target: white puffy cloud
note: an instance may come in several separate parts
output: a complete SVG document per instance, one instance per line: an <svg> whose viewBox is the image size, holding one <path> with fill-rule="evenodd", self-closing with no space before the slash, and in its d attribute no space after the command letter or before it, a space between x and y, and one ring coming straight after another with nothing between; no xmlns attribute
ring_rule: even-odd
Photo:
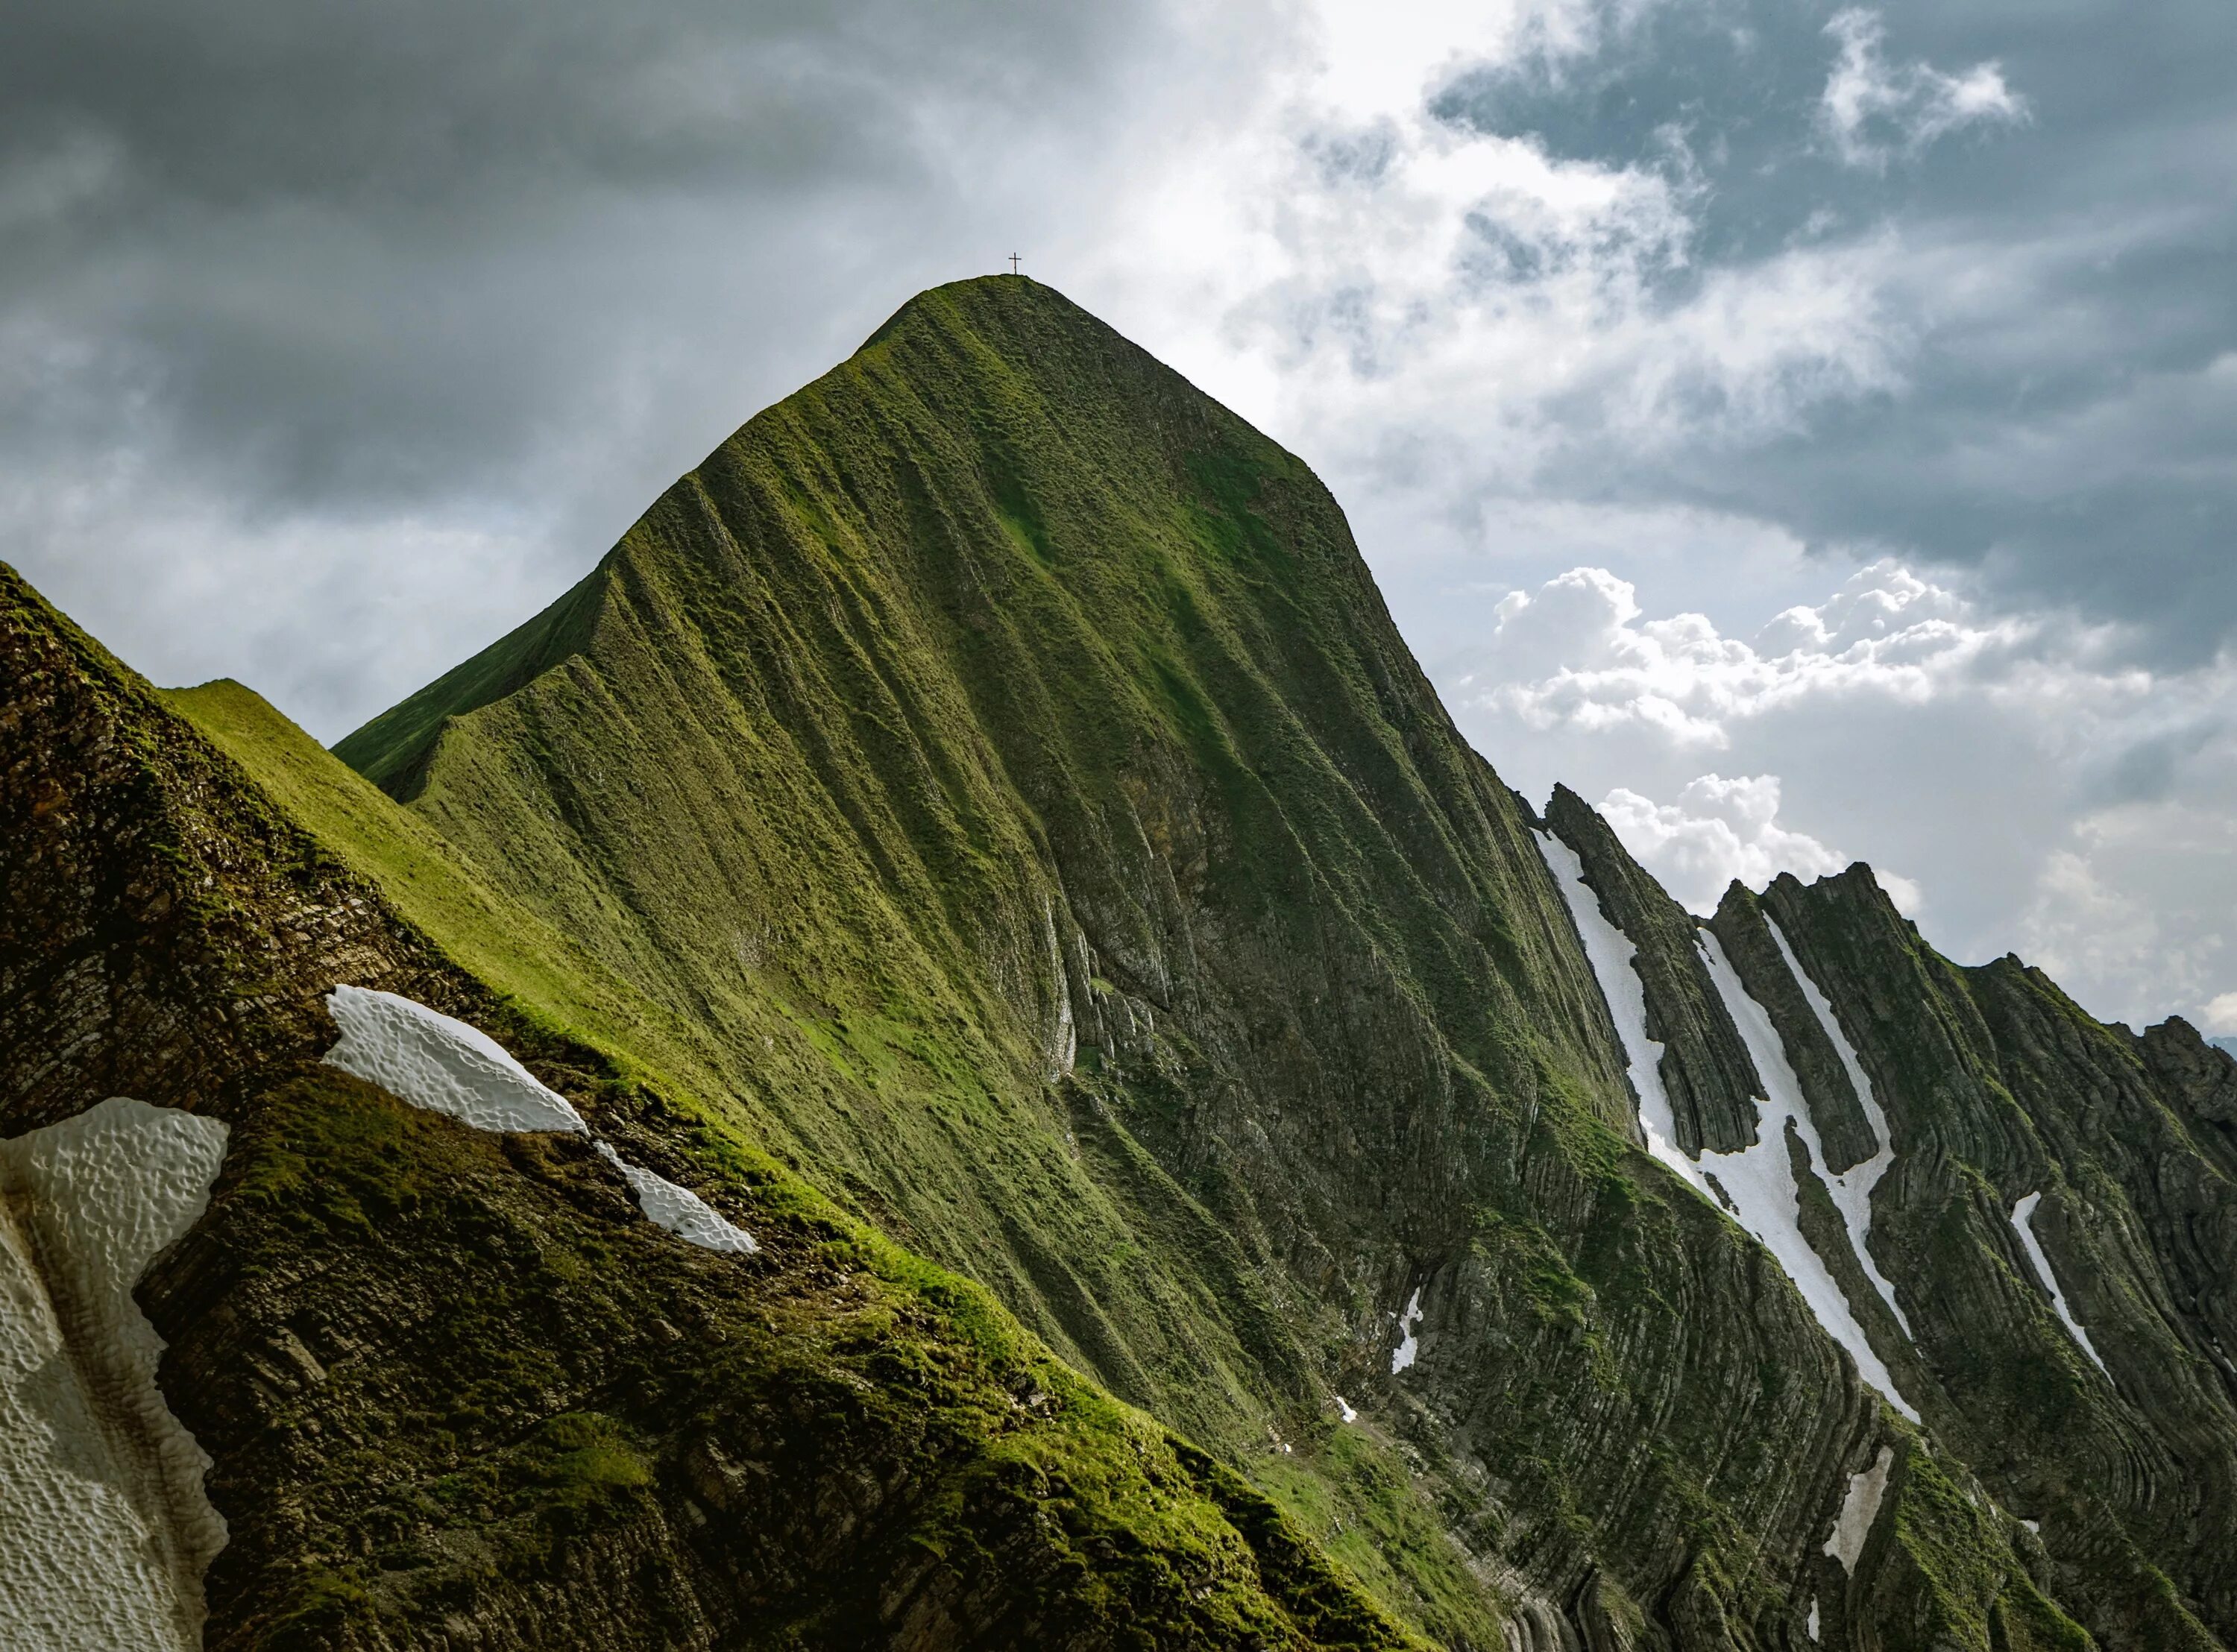
<svg viewBox="0 0 2237 1652"><path fill-rule="evenodd" d="M1822 128L1843 161L1853 166L1884 168L1896 154L1916 155L1939 139L1969 125L2009 123L2026 118L2026 103L2006 84L2000 65L1986 61L1953 76L1924 63L1894 65L1884 57L1884 24L1878 13L1851 8L1836 14L1825 30L1839 43L1840 54L1825 86L1819 109Z"/></svg>
<svg viewBox="0 0 2237 1652"><path fill-rule="evenodd" d="M1570 59L1645 7L1545 3L1458 9L1443 33L1333 2L1306 10L1329 49L1301 55L1261 85L1257 106L1170 134L1176 165L1145 162L1158 188L1117 206L1120 222L1092 278L1100 308L1145 335L1199 382L1310 456L1347 493L1459 484L1481 497L1528 497L1554 466L1609 445L1658 456L1707 444L1738 449L1803 430L1813 409L1903 389L1915 331L1888 303L1904 249L1889 234L1799 241L1745 262L1703 261L1699 243L1708 190L1674 129L1656 153L1621 164L1559 155L1536 137L1480 130L1436 115L1430 96L1458 65Z"/></svg>
<svg viewBox="0 0 2237 1652"><path fill-rule="evenodd" d="M1781 783L1775 774L1726 778L1711 772L1687 782L1673 804L1660 804L1624 787L1611 790L1600 805L1600 811L1636 858L1689 910L1708 912L1733 879L1758 888L1782 871L1809 878L1837 872L1848 863L1838 851L1778 822Z"/></svg>
<svg viewBox="0 0 2237 1652"><path fill-rule="evenodd" d="M2065 663L2102 651L2100 636L2040 619L1982 616L1950 591L1885 558L1861 569L1823 604L1785 609L1750 642L1726 636L1700 612L1644 619L1632 585L1602 568L1574 568L1532 592L1513 591L1493 609L1495 624L1478 663L1452 683L1455 695L1543 730L1562 726L1592 732L1638 724L1682 747L1721 751L1732 747L1735 725L1815 699L1871 698L1921 706L1959 683L1992 694L2087 693L2096 701L2131 700L2149 688L2146 675L2115 668L2080 679L2063 670L2045 680L2042 651L2053 648Z"/></svg>
<svg viewBox="0 0 2237 1652"><path fill-rule="evenodd" d="M1701 613L1647 614L1631 583L1600 568L1576 568L1495 604L1489 635L1442 672L1441 686L1465 732L1528 794L1541 797L1559 780L1593 797L1628 846L1691 910L1707 911L1733 877L1756 888L1782 870L1810 879L1864 858L1934 943L1964 961L2019 950L2097 1013L2141 1023L2181 1012L2218 1024L2237 1006L2237 961L2222 939L2237 880L2237 662L2221 658L2183 672L2153 672L2123 658L2120 632L2058 614L1995 611L1980 598L1884 558L1859 570L1825 600L1778 611L1750 638L1727 635Z"/></svg>

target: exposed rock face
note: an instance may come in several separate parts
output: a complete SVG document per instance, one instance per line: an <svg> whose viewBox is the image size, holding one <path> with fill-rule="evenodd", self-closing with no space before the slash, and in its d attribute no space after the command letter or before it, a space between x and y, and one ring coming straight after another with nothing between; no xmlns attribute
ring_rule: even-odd
<svg viewBox="0 0 2237 1652"><path fill-rule="evenodd" d="M1773 1014L1787 1058L1803 1085L1827 1153L1827 1168L1837 1175L1871 1157L1882 1147L1835 1045L1809 1006L1805 990L1787 964L1754 896L1737 883L1730 888L1707 926L1718 936L1749 994Z"/></svg>
<svg viewBox="0 0 2237 1652"><path fill-rule="evenodd" d="M384 797L232 689L179 698L229 759L11 587L5 822L36 846L0 891L0 1121L45 1122L116 1088L228 1118L237 1144L211 1211L142 1290L234 1537L210 1574L214 1645L1388 1645L1411 1631L1452 1649L2216 1647L2237 1636L2231 1580L2236 1065L2174 1023L2141 1037L2095 1025L2016 964L1961 971L1927 949L1864 872L1729 896L1707 927L1679 910L1573 793L1546 813L1626 946L1682 1165L1646 1154L1612 1001L1522 805L1460 740L1388 621L1335 504L1300 464L1046 288L1004 279L926 294L835 372L756 419L663 497L582 587L340 747ZM318 996L340 981L400 993L482 1027L624 1150L756 1235L758 1253L702 1251L642 1220L620 1174L575 1135L480 1135L315 1063L336 1037ZM2033 1234L2110 1380L2066 1331L2012 1221L2029 1194ZM1719 1205L1745 1158L1766 1249ZM1394 1630L1314 1546L1328 1545L1412 1631ZM1864 1354L1921 1418L1906 1423L1859 1374ZM876 1236L980 1280L1000 1306ZM1113 1406L1098 1382L1197 1442Z"/></svg>
<svg viewBox="0 0 2237 1652"><path fill-rule="evenodd" d="M1607 914L1639 949L1639 975L1646 993L1648 1035L1664 1047L1659 1068L1675 1116L1677 1144L1690 1155L1707 1149L1726 1153L1756 1142L1755 1098L1764 1092L1761 1080L1725 1005L1711 984L1694 942L1694 922L1625 852L1607 823L1567 787L1557 787L1546 810L1548 825L1578 855Z"/></svg>
<svg viewBox="0 0 2237 1652"><path fill-rule="evenodd" d="M1897 1156L1874 1230L1940 1392L1924 1408L1937 1433L1974 1464L2003 1506L2040 1524L2058 1595L2108 1644L2213 1645L2231 1638L2237 1586L2225 1557L2237 1549L2237 1387L2229 1362L2228 1286L2237 1253L2228 1134L2207 1112L2237 1066L2178 1022L2139 1037L2091 1022L2042 976L2010 958L1962 971L1931 953L1861 866L1807 888L1782 878L1764 896L1847 1027L1891 1121ZM2012 1225L2014 1206L2041 1193L2032 1227L2111 1377L2100 1371L2062 1325Z"/></svg>

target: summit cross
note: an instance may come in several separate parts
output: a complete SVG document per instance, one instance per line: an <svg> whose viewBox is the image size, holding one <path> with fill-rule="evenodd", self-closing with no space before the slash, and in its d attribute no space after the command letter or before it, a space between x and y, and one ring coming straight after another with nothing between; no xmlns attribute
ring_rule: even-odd
<svg viewBox="0 0 2237 1652"><path fill-rule="evenodd" d="M1013 267L1013 274L1018 273L1020 259L1020 255L1013 253L1008 257Z"/></svg>

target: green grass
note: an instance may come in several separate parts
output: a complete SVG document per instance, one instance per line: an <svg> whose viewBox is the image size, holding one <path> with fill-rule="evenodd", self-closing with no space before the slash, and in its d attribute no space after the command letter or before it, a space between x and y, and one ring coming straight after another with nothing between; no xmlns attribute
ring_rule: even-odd
<svg viewBox="0 0 2237 1652"><path fill-rule="evenodd" d="M1171 1647L1414 1647L1280 1512L1216 1463L1055 1360L985 1293L844 1219L762 1211L763 1255L749 1266L704 1258L643 1223L594 1157L572 1142L516 1147L399 1103L358 1081L318 1070L271 1092L236 1133L212 1216L194 1243L252 1284L234 1319L175 1328L188 1358L212 1335L260 1347L300 1333L329 1350L320 1383L278 1388L236 1358L194 1402L203 1436L223 1446L221 1497L254 1480L265 1495L234 1503L246 1598L228 1620L268 1646L360 1644L381 1625L426 1624L447 1609L588 1611L639 1634L676 1568L703 1567L673 1534L694 1517L756 1579L762 1554L790 1554L749 1586L756 1630L790 1620L805 1646L850 1645L883 1580L924 1563L990 1600L1013 1599L1051 1632ZM583 1564L614 1552L658 1562L610 1577ZM750 1496L725 1491L724 1465L749 1465ZM723 1599L719 1571L693 1583L703 1602ZM368 1312L385 1320L378 1339L348 1328Z"/></svg>

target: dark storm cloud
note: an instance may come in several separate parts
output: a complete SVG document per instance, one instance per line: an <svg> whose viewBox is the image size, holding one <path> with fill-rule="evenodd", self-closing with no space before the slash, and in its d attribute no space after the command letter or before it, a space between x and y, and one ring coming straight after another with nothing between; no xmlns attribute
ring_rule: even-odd
<svg viewBox="0 0 2237 1652"><path fill-rule="evenodd" d="M1673 305L1718 273L1801 247L1885 236L1900 247L1906 272L1891 286L1889 326L1910 342L1903 393L1823 403L1790 435L1741 451L1681 443L1660 465L1596 447L1586 419L1546 482L1572 497L1679 500L1777 520L1816 542L1873 547L1983 569L2016 601L2060 603L2138 622L2164 664L2201 656L2230 637L2237 611L2237 10L2214 0L2151 7L1904 4L1848 14L1772 0L1709 0L1709 3L1603 9L1595 49L1579 56L1538 52L1449 81L1433 107L1457 128L1534 137L1554 155L1664 173L1683 191L1696 228L1687 260L1660 273ZM1987 64L2024 106L2023 118L1920 127L1924 84ZM1825 91L1851 43L1861 39L1889 91L1844 144L1830 128Z"/></svg>
<svg viewBox="0 0 2237 1652"><path fill-rule="evenodd" d="M948 129L1093 79L1116 54L1128 8L1049 8L993 0L931 7L905 3L616 5L410 0L373 6L261 0L193 6L96 0L18 8L0 65L0 318L16 347L0 411L17 444L79 446L140 423L144 440L180 444L193 463L234 470L231 485L330 504L357 492L389 498L462 483L543 438L551 410L597 382L605 352L638 348L630 328L670 332L683 318L642 313L676 295L667 262L746 256L756 218L774 227L804 198L826 217L855 190L888 198L928 193ZM713 204L729 216L727 238L676 237L679 215Z"/></svg>
<svg viewBox="0 0 2237 1652"><path fill-rule="evenodd" d="M241 675L329 739L501 631L576 578L658 490L750 413L837 359L917 286L992 268L1034 197L1031 174L1096 141L1132 76L1168 49L1145 0L1082 9L996 0L608 3L604 0L34 0L10 11L0 57L0 553L142 668L169 681Z"/></svg>

